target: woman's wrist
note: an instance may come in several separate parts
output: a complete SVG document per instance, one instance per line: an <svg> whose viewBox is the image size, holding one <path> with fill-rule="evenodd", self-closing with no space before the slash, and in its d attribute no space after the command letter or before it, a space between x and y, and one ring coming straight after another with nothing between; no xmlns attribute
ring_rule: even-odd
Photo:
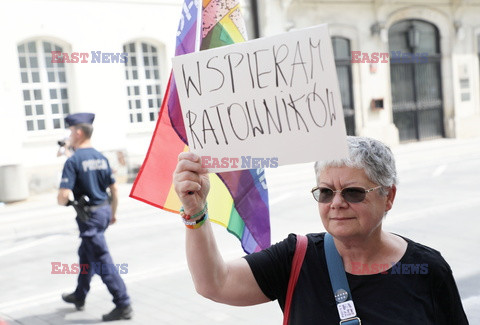
<svg viewBox="0 0 480 325"><path fill-rule="evenodd" d="M184 208L183 205L180 209L180 213L179 213L186 227L192 229L196 229L201 227L205 222L208 218L208 207L206 203L205 203L204 207L198 212L192 215L186 213Z"/></svg>
<svg viewBox="0 0 480 325"><path fill-rule="evenodd" d="M206 213L201 216L201 217L194 220L190 220L182 219L186 227L190 229L197 229L199 228L207 221L208 217L208 213Z"/></svg>
<svg viewBox="0 0 480 325"><path fill-rule="evenodd" d="M179 213L185 220L195 220L200 218L208 212L208 206L206 202L203 207L192 209L187 209L187 210L182 206Z"/></svg>

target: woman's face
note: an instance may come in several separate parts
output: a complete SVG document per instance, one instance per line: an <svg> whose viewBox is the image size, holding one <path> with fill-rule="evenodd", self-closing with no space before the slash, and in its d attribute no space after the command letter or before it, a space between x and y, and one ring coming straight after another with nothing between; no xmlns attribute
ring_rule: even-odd
<svg viewBox="0 0 480 325"><path fill-rule="evenodd" d="M396 189L394 185L389 190L387 196L381 194L380 190L375 190L366 194L365 198L362 202L352 203L346 201L340 193L336 193L333 199L330 203L318 203L320 215L325 228L329 233L336 237L351 238L351 239L368 237L373 231L381 229L381 225L385 212L391 209L395 195ZM347 167L328 167L318 177L318 186L323 187L327 187L333 190L340 190L347 187L361 187L365 189L369 189L379 186L368 179L363 169L359 169Z"/></svg>

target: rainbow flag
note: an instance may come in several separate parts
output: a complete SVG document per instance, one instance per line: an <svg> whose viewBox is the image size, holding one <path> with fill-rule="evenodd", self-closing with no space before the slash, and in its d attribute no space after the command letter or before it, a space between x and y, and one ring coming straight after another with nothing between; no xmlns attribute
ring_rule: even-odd
<svg viewBox="0 0 480 325"><path fill-rule="evenodd" d="M210 220L225 227L240 240L245 253L250 253L270 246L270 229L267 186L263 169L256 169L222 173L210 174L211 189L208 198ZM178 153L188 150L188 146L179 99L173 74L171 74L163 101L156 127L144 162L133 185L130 195L131 197L168 211L178 213L181 205L172 185L172 175L176 166ZM244 23L237 0L204 0L202 5L199 0L185 0L178 29L175 56L197 51L245 41L247 37Z"/></svg>

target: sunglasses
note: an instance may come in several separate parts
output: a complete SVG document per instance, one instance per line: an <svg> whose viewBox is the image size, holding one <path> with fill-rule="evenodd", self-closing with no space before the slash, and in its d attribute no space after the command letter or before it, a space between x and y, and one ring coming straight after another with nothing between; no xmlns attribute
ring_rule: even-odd
<svg viewBox="0 0 480 325"><path fill-rule="evenodd" d="M339 190L333 190L327 187L316 187L311 190L313 196L316 201L320 203L331 203L336 193L341 193L342 197L349 203L357 203L362 202L365 198L367 193L371 192L375 190L384 187L382 186L378 186L367 190L360 187L349 187Z"/></svg>

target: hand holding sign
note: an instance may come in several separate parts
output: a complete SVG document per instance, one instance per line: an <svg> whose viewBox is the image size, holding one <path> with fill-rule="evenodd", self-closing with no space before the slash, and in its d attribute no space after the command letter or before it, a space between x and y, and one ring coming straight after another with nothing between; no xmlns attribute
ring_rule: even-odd
<svg viewBox="0 0 480 325"><path fill-rule="evenodd" d="M347 152L345 127L336 71L330 39L326 24L315 27L291 32L271 37L175 57L173 61L174 74L177 84L190 150L201 156L203 165L213 172L267 167L325 159L345 158Z"/></svg>

